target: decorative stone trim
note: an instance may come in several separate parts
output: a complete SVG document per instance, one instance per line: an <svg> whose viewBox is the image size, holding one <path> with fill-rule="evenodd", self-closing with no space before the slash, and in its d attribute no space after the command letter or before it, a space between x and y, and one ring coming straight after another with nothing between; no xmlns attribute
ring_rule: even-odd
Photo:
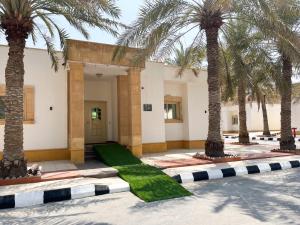
<svg viewBox="0 0 300 225"><path fill-rule="evenodd" d="M39 191L25 192L17 193L13 195L0 196L0 209L5 209L16 208L27 207L44 204L63 201L83 198L108 194L130 191L130 187L128 183L123 183L108 185L104 185L90 184L65 188L51 190Z"/></svg>
<svg viewBox="0 0 300 225"><path fill-rule="evenodd" d="M293 161L289 161L270 163L260 163L256 165L243 166L239 167L231 167L220 169L209 169L204 171L188 172L179 174L172 177L174 179L179 183L185 183L201 181L207 180L222 179L222 178L240 176L250 174L255 174L273 171L290 169L293 168L300 168L300 160L295 160Z"/></svg>

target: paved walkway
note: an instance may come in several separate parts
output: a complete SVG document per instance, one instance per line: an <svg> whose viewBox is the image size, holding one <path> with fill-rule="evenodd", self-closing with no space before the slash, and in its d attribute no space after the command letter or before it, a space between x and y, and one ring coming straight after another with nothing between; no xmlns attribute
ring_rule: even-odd
<svg viewBox="0 0 300 225"><path fill-rule="evenodd" d="M41 165L42 169L42 181L47 181L71 178L78 177L85 177L102 178L113 177L117 176L118 171L116 169L107 166L98 160L88 160L85 164L81 165L75 165L70 161L64 160L59 161L45 161L43 162L29 163L28 166L35 164Z"/></svg>
<svg viewBox="0 0 300 225"><path fill-rule="evenodd" d="M55 224L64 225L79 225L83 224L94 225L165 225L180 225L184 224L201 225L285 225L300 225L300 215L300 169L268 173L261 175L253 175L245 177L238 177L198 183L188 184L184 186L195 195L188 197L150 203L145 203L129 192L88 198L27 208L11 210L6 210L0 211L0 224L7 225L21 224L26 225L38 224L49 225Z"/></svg>
<svg viewBox="0 0 300 225"><path fill-rule="evenodd" d="M204 150L198 150L194 149L190 150L182 149L175 150L169 151L165 153L149 154L144 155L142 161L148 164L162 168L168 168L190 166L199 165L212 164L212 161L206 160L196 159L192 157L198 152L204 153ZM239 155L243 160L250 160L259 159L288 156L292 154L282 153L276 153L270 152L271 150L280 147L274 145L274 143L268 144L270 143L264 143L255 145L245 146L229 144L237 141L231 140L227 140L225 147L225 152L231 154L235 155Z"/></svg>

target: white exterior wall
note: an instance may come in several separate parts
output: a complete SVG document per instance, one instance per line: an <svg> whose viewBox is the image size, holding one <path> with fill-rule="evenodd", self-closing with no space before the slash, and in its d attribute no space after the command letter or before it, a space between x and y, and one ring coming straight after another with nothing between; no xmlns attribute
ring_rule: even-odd
<svg viewBox="0 0 300 225"><path fill-rule="evenodd" d="M300 114L299 116L300 110L300 102L295 102L297 103L292 103L292 127L298 128L297 129L298 133L300 130Z"/></svg>
<svg viewBox="0 0 300 225"><path fill-rule="evenodd" d="M100 81L92 80L85 80L85 101L102 101L107 102L107 135L108 141L116 141L118 140L118 136L117 109L117 96L116 77L113 78L109 80L98 80Z"/></svg>
<svg viewBox="0 0 300 225"><path fill-rule="evenodd" d="M142 112L142 143L158 143L165 142L164 114L164 93L163 70L162 65L157 63L152 63L146 62L146 68L142 71L141 76L141 83L142 91L141 89ZM143 104L152 104L152 112L147 112L143 111Z"/></svg>
<svg viewBox="0 0 300 225"><path fill-rule="evenodd" d="M189 131L189 140L204 140L207 138L208 124L208 93L206 79L205 75L201 76L202 81L198 83L190 83L187 85L188 91L188 115L189 119L188 123Z"/></svg>
<svg viewBox="0 0 300 225"><path fill-rule="evenodd" d="M181 123L165 123L166 141L187 140L188 136L188 131L187 127L188 125L187 106L186 85L185 83L181 83L169 81L170 82L165 82L164 86L165 90L164 91L164 95L168 95L172 96L181 97L183 98L182 106L183 122Z"/></svg>
<svg viewBox="0 0 300 225"><path fill-rule="evenodd" d="M173 66L166 66L161 63L147 62L146 67L142 72L141 80L142 122L142 143L158 143L165 142L169 140L205 140L207 134L208 124L206 111L208 110L207 76L204 70L197 79L191 71L186 71L181 78L177 76L177 72L178 68ZM62 66L57 73L51 68L51 61L46 51L38 49L26 49L24 62L25 64L25 85L30 85L35 87L35 124L24 124L24 149L29 150L56 149L64 149L68 147L68 129L67 72ZM108 140L113 141L118 141L118 133L117 84L116 77L97 81L86 79L85 84L85 100L90 100L107 101ZM164 96L169 94L175 96L181 96L183 99L182 109L183 115L183 123L173 124L165 124L164 117ZM0 83L4 84L4 72L7 59L7 54L8 48L4 46L0 46ZM4 126L0 125L0 149L3 149ZM152 104L152 112L143 112L143 104ZM53 107L52 112L49 107Z"/></svg>
<svg viewBox="0 0 300 225"><path fill-rule="evenodd" d="M204 112L208 110L208 99L207 76L205 71L201 72L198 78L190 71L185 72L182 77L178 77L177 74L178 68L173 66L166 66L161 63L147 62L145 70L142 71L141 83L142 89L142 139L143 143L158 143L167 141L184 140L205 140L207 136L208 124L208 114ZM178 96L183 98L182 106L183 122L181 123L165 123L164 118L164 95ZM143 112L143 104L152 104L152 112Z"/></svg>
<svg viewBox="0 0 300 225"><path fill-rule="evenodd" d="M262 109L258 110L258 108L257 103L252 103L252 106L249 104L246 105L247 119L247 123L248 131L262 131L263 129L263 120ZM224 106L223 104L222 109L222 120L223 130L226 131L238 131L240 126L236 125L232 125L232 116L237 115L239 115L238 107L237 105L229 106ZM270 130L280 130L280 104L268 104L267 107L269 126Z"/></svg>
<svg viewBox="0 0 300 225"><path fill-rule="evenodd" d="M30 85L34 86L35 92L35 124L24 124L24 149L27 150L55 149L62 149L67 148L67 104L67 73L61 66L58 72L55 72L51 67L51 62L46 50L32 49L26 49L24 61L25 67L25 85ZM0 83L5 85L5 70L7 59L8 48L5 46L0 46ZM0 125L0 149L3 149L4 141L4 125ZM51 112L50 107L54 107Z"/></svg>

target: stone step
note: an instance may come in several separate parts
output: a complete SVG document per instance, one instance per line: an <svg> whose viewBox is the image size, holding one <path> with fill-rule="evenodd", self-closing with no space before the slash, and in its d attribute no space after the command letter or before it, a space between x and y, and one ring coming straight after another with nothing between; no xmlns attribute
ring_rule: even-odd
<svg viewBox="0 0 300 225"><path fill-rule="evenodd" d="M118 171L116 169L112 168L98 168L96 169L80 170L78 171L81 176L89 178L101 178L116 177L118 175Z"/></svg>

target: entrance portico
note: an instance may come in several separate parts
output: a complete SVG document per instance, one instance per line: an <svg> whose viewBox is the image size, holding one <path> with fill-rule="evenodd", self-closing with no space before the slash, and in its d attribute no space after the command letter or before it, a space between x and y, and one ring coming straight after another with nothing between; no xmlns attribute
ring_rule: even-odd
<svg viewBox="0 0 300 225"><path fill-rule="evenodd" d="M84 163L85 126L85 70L92 65L97 65L100 74L106 75L110 69L121 74L113 74L117 77L118 127L118 142L129 147L135 156L141 157L142 153L141 122L141 81L140 77L141 71L145 66L145 62L138 65L133 64L132 59L139 49L129 48L123 59L119 61L112 61L112 57L116 46L81 41L69 40L67 42L68 49L67 56L67 61L69 69L68 74L68 124L69 148L71 156L71 160L75 163Z"/></svg>

